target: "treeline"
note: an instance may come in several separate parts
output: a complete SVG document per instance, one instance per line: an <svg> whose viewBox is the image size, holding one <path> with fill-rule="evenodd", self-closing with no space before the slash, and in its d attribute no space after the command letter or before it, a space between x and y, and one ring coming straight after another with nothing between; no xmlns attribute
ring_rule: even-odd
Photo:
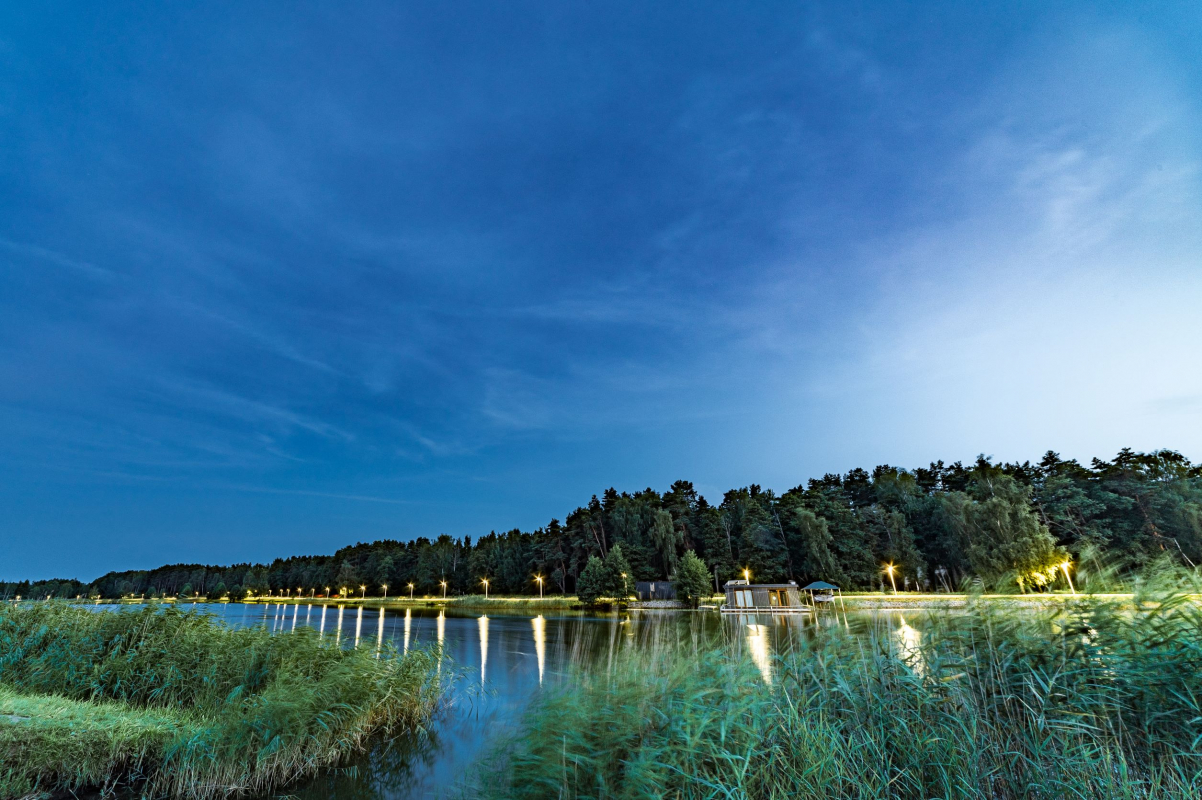
<svg viewBox="0 0 1202 800"><path fill-rule="evenodd" d="M977 578L989 587L1037 589L1062 579L1059 566L1087 548L1133 568L1165 556L1191 567L1202 562L1202 468L1175 451L1137 453L1125 448L1111 461L1095 459L1087 466L1049 452L1038 462L996 464L985 456L970 465L937 463L911 470L887 466L826 475L779 495L755 485L726 492L720 504L711 504L687 481L678 481L662 494L649 488L633 494L610 489L565 517L529 533L514 529L477 538L444 536L348 546L331 555L281 558L272 563L227 566L173 565L147 571L112 572L87 585L73 580L0 584L0 596L23 596L225 595L338 591L345 586L355 593L405 595L442 594L479 593L485 577L493 594L538 594L541 575L545 591L572 594L591 555L603 558L618 544L636 581L672 578L686 551L700 556L718 584L749 570L758 581L823 579L850 589L877 589L890 585L882 566L892 564L897 589L949 590Z"/></svg>

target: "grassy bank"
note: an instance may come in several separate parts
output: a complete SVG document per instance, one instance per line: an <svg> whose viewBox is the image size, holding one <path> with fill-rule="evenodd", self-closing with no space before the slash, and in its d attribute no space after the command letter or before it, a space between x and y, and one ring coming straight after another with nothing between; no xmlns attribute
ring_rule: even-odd
<svg viewBox="0 0 1202 800"><path fill-rule="evenodd" d="M0 608L0 797L135 784L144 794L204 798L269 789L337 762L359 749L373 732L416 729L427 722L440 698L436 652L412 651L402 659L391 651L376 659L374 650L346 650L328 646L310 628L274 635L262 628L228 629L209 617L163 608L101 613L56 603Z"/></svg>
<svg viewBox="0 0 1202 800"><path fill-rule="evenodd" d="M562 610L582 607L580 602L576 596L553 595L542 598L525 596L503 597L490 596L486 598L482 595L466 595L453 598L447 601L447 607L452 608L475 609L510 609L516 611Z"/></svg>
<svg viewBox="0 0 1202 800"><path fill-rule="evenodd" d="M544 696L526 715L522 731L498 756L478 788L482 795L501 798L572 797L611 798L932 798L1196 798L1202 790L1202 611L1189 595L1158 595L1135 607L1093 598L1036 611L981 601L967 614L935 614L907 634L887 626L859 639L832 628L769 662L746 626L729 626L726 640L624 652L610 671L577 677L560 691ZM732 647L750 657L731 657Z"/></svg>
<svg viewBox="0 0 1202 800"><path fill-rule="evenodd" d="M243 602L254 603L313 604L319 603L355 606L361 605L371 608L460 608L465 610L490 609L521 611L560 610L580 608L581 604L576 596L550 595L540 598L536 596L502 596L462 595L445 598L437 597L417 597L411 600L406 596L383 598L378 597L322 598L300 598L258 597L248 598Z"/></svg>

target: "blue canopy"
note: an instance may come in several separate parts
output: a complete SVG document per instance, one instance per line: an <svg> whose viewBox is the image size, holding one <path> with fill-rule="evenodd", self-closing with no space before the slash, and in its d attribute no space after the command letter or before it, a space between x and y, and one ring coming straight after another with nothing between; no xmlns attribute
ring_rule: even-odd
<svg viewBox="0 0 1202 800"><path fill-rule="evenodd" d="M829 583L821 581L816 581L802 588L802 591L821 591L838 590L839 587Z"/></svg>

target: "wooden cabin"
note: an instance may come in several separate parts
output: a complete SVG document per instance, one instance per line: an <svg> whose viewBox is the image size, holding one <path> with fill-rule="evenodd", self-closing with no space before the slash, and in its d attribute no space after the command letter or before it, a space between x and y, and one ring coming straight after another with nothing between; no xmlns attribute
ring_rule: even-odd
<svg viewBox="0 0 1202 800"><path fill-rule="evenodd" d="M792 581L782 584L753 584L745 580L730 580L725 585L726 602L721 610L725 613L805 613L811 610L809 606L803 603L801 594L796 583Z"/></svg>

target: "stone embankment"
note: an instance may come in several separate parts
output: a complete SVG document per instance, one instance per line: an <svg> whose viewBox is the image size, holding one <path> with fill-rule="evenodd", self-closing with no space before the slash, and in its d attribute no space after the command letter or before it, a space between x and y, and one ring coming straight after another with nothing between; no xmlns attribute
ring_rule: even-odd
<svg viewBox="0 0 1202 800"><path fill-rule="evenodd" d="M687 604L676 600L650 600L648 601L638 601L629 603L628 608L632 610L682 609L690 608Z"/></svg>

